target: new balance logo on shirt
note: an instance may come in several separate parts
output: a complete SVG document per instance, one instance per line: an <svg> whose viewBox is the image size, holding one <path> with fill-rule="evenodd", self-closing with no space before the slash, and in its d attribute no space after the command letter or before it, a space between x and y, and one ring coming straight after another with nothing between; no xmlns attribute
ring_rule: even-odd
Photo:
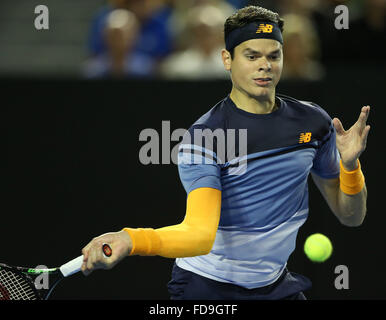
<svg viewBox="0 0 386 320"><path fill-rule="evenodd" d="M299 143L307 143L311 141L312 132L311 134L311 132L307 132L305 133L301 133L299 139Z"/></svg>

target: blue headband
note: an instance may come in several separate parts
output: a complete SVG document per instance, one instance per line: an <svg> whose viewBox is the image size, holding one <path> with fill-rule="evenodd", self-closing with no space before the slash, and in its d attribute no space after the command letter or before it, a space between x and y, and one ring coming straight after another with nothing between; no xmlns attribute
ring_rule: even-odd
<svg viewBox="0 0 386 320"><path fill-rule="evenodd" d="M225 40L226 46L226 50L229 51L245 41L253 39L272 39L277 41L283 44L282 34L278 25L270 21L256 21L248 24L240 28L234 30L227 36Z"/></svg>

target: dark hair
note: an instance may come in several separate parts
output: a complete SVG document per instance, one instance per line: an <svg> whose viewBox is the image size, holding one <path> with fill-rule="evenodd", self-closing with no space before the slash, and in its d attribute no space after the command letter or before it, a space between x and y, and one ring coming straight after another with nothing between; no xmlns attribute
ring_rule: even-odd
<svg viewBox="0 0 386 320"><path fill-rule="evenodd" d="M277 24L281 32L283 32L284 26L284 20L280 17L278 13L272 11L262 7L256 6L251 5L240 9L226 19L224 26L224 35L225 39L234 30L242 27L252 22L260 20L265 20L270 21ZM233 60L234 50L233 48L230 53Z"/></svg>

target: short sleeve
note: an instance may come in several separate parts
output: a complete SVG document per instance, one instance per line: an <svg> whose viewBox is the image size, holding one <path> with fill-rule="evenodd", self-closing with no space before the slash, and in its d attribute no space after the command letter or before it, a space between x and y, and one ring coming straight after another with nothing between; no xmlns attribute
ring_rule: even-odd
<svg viewBox="0 0 386 320"><path fill-rule="evenodd" d="M313 166L311 172L316 174L321 177L327 179L338 178L340 171L340 166L339 164L340 160L340 156L336 146L336 132L331 120L329 131L327 135L323 139L320 144L320 146L313 161Z"/></svg>
<svg viewBox="0 0 386 320"><path fill-rule="evenodd" d="M178 157L178 170L180 178L184 188L188 194L195 189L199 188L206 187L222 190L221 183L221 168L217 160L217 156L213 148L209 148L205 145L201 143L203 139L195 139L194 129L201 129L203 128L192 127L186 132L182 141L179 146Z"/></svg>

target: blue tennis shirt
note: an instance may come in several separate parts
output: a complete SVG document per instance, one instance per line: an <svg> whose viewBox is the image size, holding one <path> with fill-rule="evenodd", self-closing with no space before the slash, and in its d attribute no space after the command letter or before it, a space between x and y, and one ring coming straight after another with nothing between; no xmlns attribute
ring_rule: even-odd
<svg viewBox="0 0 386 320"><path fill-rule="evenodd" d="M177 258L176 263L179 267L217 281L235 284L247 288L257 288L271 284L279 278L285 268L289 257L295 248L298 230L306 221L308 214L308 175L312 172L323 178L335 178L339 176L339 154L336 147L335 132L330 116L318 105L278 94L276 98L279 108L270 114L253 114L237 108L229 96L217 104L193 124L186 133L179 147L178 168L181 181L188 195L194 189L204 187L214 188L222 191L222 203L220 220L214 244L209 254L193 257ZM197 132L216 132L220 134L212 135L211 143L204 142L206 135L196 135Z"/></svg>

